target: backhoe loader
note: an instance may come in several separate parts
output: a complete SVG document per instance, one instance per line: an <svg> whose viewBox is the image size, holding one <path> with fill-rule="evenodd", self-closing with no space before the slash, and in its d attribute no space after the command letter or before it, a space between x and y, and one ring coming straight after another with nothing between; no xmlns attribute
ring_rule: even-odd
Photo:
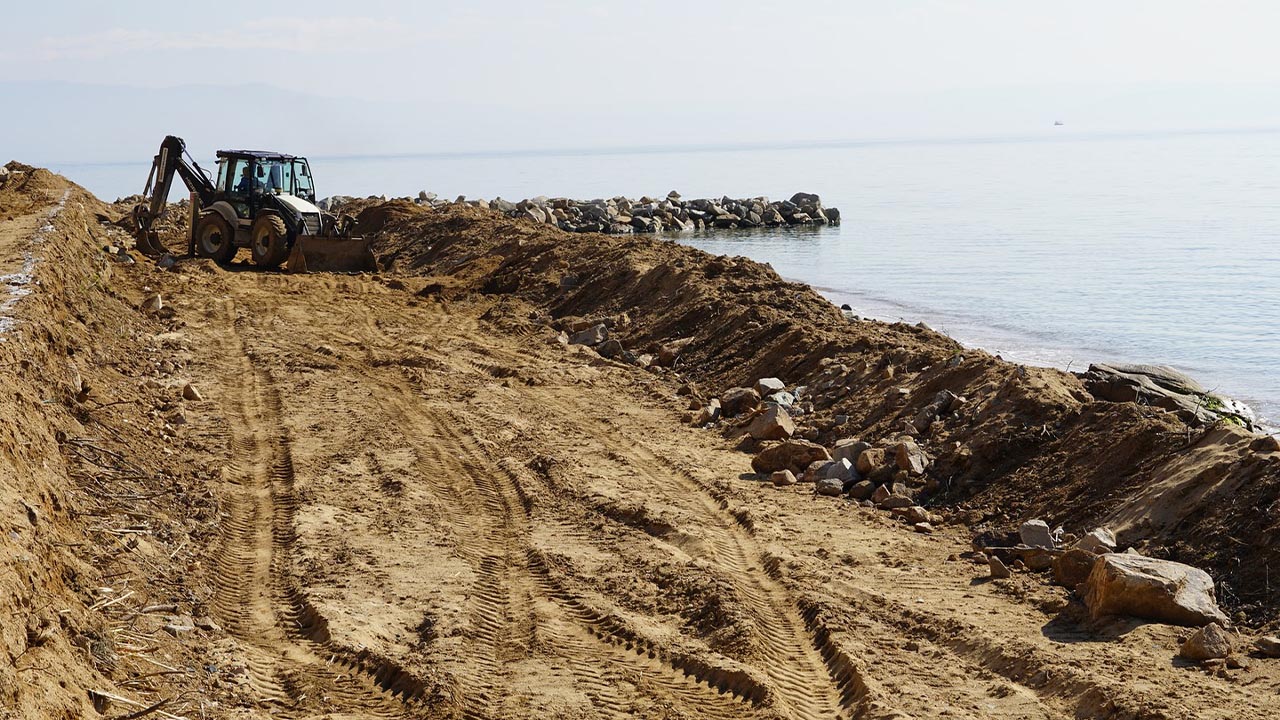
<svg viewBox="0 0 1280 720"><path fill-rule="evenodd" d="M322 212L315 204L315 191L309 164L305 158L274 152L238 150L218 150L216 180L187 155L183 139L167 135L153 161L144 192L145 200L134 207L132 217L138 250L150 255L167 253L152 226L165 208L175 173L191 193L192 210L189 220L188 254L211 259L220 264L229 264L241 248L249 248L253 263L262 268L275 268L286 262L288 272L325 271L351 272L376 270L374 259L366 240L351 235L353 218Z"/></svg>

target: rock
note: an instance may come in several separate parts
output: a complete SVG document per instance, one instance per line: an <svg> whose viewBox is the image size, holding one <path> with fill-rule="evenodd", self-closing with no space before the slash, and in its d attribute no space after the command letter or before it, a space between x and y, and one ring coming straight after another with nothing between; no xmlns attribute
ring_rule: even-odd
<svg viewBox="0 0 1280 720"><path fill-rule="evenodd" d="M1267 435L1253 440L1250 445L1250 449L1255 452L1265 453L1276 452L1280 452L1280 439L1275 436Z"/></svg>
<svg viewBox="0 0 1280 720"><path fill-rule="evenodd" d="M750 436L758 440L780 440L789 438L795 434L796 428L794 422L785 410L777 406L772 406L757 415L748 426L747 431Z"/></svg>
<svg viewBox="0 0 1280 720"><path fill-rule="evenodd" d="M1052 567L1055 557L1057 553L1041 547L1017 548L1018 558L1024 566L1031 570L1038 572L1048 570Z"/></svg>
<svg viewBox="0 0 1280 720"><path fill-rule="evenodd" d="M786 391L774 392L766 398L764 402L776 404L785 408L790 408L795 405L796 399L794 395Z"/></svg>
<svg viewBox="0 0 1280 720"><path fill-rule="evenodd" d="M903 508L910 507L914 502L912 498L900 495L891 495L878 504L878 507L884 510L891 510L897 508Z"/></svg>
<svg viewBox="0 0 1280 720"><path fill-rule="evenodd" d="M1110 553L1099 556L1085 583L1084 599L1093 619L1109 615L1127 615L1177 624L1198 626L1213 622L1226 622L1226 618L1215 601L1213 579L1202 570L1180 563L1124 553Z"/></svg>
<svg viewBox="0 0 1280 720"><path fill-rule="evenodd" d="M928 458L921 448L915 443L910 441L899 443L895 448L895 461L898 468L906 471L913 475L922 475L928 465Z"/></svg>
<svg viewBox="0 0 1280 720"><path fill-rule="evenodd" d="M931 534L935 531L933 526L928 522L918 522L913 524L913 530L918 533L925 534Z"/></svg>
<svg viewBox="0 0 1280 720"><path fill-rule="evenodd" d="M790 201L793 205L802 206L820 203L820 198L818 195L808 193L798 192L791 197Z"/></svg>
<svg viewBox="0 0 1280 720"><path fill-rule="evenodd" d="M904 518L909 524L914 524L922 522L927 522L933 519L930 513L922 507L917 505L913 505L902 508L894 509L892 514Z"/></svg>
<svg viewBox="0 0 1280 720"><path fill-rule="evenodd" d="M608 338L608 328L602 323L597 323L592 326L573 334L569 339L570 344L594 346L604 343Z"/></svg>
<svg viewBox="0 0 1280 720"><path fill-rule="evenodd" d="M847 459L842 458L838 460L834 460L824 466L822 470L822 477L839 480L844 483L851 485L860 479L855 468Z"/></svg>
<svg viewBox="0 0 1280 720"><path fill-rule="evenodd" d="M834 478L822 478L817 481L816 486L816 490L817 494L827 496L838 496L842 494L844 484L841 480Z"/></svg>
<svg viewBox="0 0 1280 720"><path fill-rule="evenodd" d="M1102 400L1113 402L1135 402L1177 412L1186 419L1209 424L1222 417L1230 417L1250 427L1254 419L1248 416L1248 409L1229 399L1209 393L1196 381L1183 373L1166 366L1114 364L1093 364L1080 377L1089 393Z"/></svg>
<svg viewBox="0 0 1280 720"><path fill-rule="evenodd" d="M1089 551L1077 548L1073 548L1053 558L1052 565L1054 583L1072 590L1086 581L1097 558L1095 554Z"/></svg>
<svg viewBox="0 0 1280 720"><path fill-rule="evenodd" d="M770 479L773 485L778 486L789 486L797 484L796 476L789 470L784 469L772 473Z"/></svg>
<svg viewBox="0 0 1280 720"><path fill-rule="evenodd" d="M739 387L730 389L721 396L721 402L726 416L731 417L756 409L760 402L760 396L754 389Z"/></svg>
<svg viewBox="0 0 1280 720"><path fill-rule="evenodd" d="M617 339L611 338L600 344L597 351L601 356L610 359L616 359L620 357L625 353L625 349Z"/></svg>
<svg viewBox="0 0 1280 720"><path fill-rule="evenodd" d="M1011 577L1011 572L999 557L992 555L988 559L990 571L990 577L993 579L1006 579Z"/></svg>
<svg viewBox="0 0 1280 720"><path fill-rule="evenodd" d="M1020 525L1019 534L1022 544L1032 547L1054 549L1056 545L1047 523L1041 520L1029 520Z"/></svg>
<svg viewBox="0 0 1280 720"><path fill-rule="evenodd" d="M701 407L694 415L691 424L701 426L715 421L719 419L721 414L721 407L719 401L713 398L706 405Z"/></svg>
<svg viewBox="0 0 1280 720"><path fill-rule="evenodd" d="M204 400L203 396L197 388L192 383L188 383L183 386L181 393L184 400L199 402Z"/></svg>
<svg viewBox="0 0 1280 720"><path fill-rule="evenodd" d="M860 473L865 475L870 474L885 465L885 450L881 448L870 448L859 454L856 462L856 466Z"/></svg>
<svg viewBox="0 0 1280 720"><path fill-rule="evenodd" d="M143 301L139 307L144 313L152 315L160 314L165 308L161 295L157 293L147 296Z"/></svg>
<svg viewBox="0 0 1280 720"><path fill-rule="evenodd" d="M688 341L675 342L662 345L659 349L657 359L659 364L665 367L671 367L675 365L684 347Z"/></svg>
<svg viewBox="0 0 1280 720"><path fill-rule="evenodd" d="M795 474L800 474L814 462L831 460L831 456L823 446L808 441L791 439L769 446L752 459L752 469L758 473L768 473L783 470L789 470Z"/></svg>
<svg viewBox="0 0 1280 720"><path fill-rule="evenodd" d="M207 616L196 617L194 621L194 627L210 632L220 632L221 630L220 626L211 618Z"/></svg>
<svg viewBox="0 0 1280 720"><path fill-rule="evenodd" d="M776 392L784 391L786 386L780 379L772 378L764 378L760 379L755 383L754 388L760 397L764 398Z"/></svg>
<svg viewBox="0 0 1280 720"><path fill-rule="evenodd" d="M1104 527L1095 529L1074 543L1074 548L1095 554L1102 554L1114 552L1116 548L1116 538L1110 530Z"/></svg>
<svg viewBox="0 0 1280 720"><path fill-rule="evenodd" d="M197 629L190 618L177 618L162 627L164 631L175 637L192 632Z"/></svg>
<svg viewBox="0 0 1280 720"><path fill-rule="evenodd" d="M1230 634L1218 622L1211 622L1194 633L1182 645L1179 652L1180 657L1196 662L1214 659L1227 658L1234 651L1234 642Z"/></svg>
<svg viewBox="0 0 1280 720"><path fill-rule="evenodd" d="M856 467L859 456L871 447L869 444L855 439L850 438L837 441L832 451L832 458L837 460L842 459L848 459Z"/></svg>
<svg viewBox="0 0 1280 720"><path fill-rule="evenodd" d="M1280 658L1280 637L1272 636L1264 636L1256 639L1254 643L1254 648L1260 655L1270 658Z"/></svg>
<svg viewBox="0 0 1280 720"><path fill-rule="evenodd" d="M850 497L856 500L865 500L871 497L875 490L875 484L868 480L863 480L855 483L849 490L848 493Z"/></svg>
<svg viewBox="0 0 1280 720"><path fill-rule="evenodd" d="M884 485L880 485L874 489L869 499L875 504L878 505L892 496L891 491Z"/></svg>

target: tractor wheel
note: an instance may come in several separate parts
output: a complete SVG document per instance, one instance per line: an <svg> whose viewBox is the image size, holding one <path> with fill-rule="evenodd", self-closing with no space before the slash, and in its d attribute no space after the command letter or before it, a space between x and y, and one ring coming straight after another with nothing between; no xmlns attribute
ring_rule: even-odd
<svg viewBox="0 0 1280 720"><path fill-rule="evenodd" d="M287 228L282 218L274 214L264 214L259 216L252 226L250 247L254 264L264 268L273 268L278 266L287 258L289 250Z"/></svg>
<svg viewBox="0 0 1280 720"><path fill-rule="evenodd" d="M233 230L223 217L215 212L211 212L200 218L196 226L195 249L197 256L211 259L220 264L227 264L233 259L236 253Z"/></svg>

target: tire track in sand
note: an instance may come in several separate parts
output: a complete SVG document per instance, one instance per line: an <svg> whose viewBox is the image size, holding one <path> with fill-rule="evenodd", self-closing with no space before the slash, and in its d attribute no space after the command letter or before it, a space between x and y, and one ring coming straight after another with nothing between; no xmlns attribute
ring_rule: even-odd
<svg viewBox="0 0 1280 720"><path fill-rule="evenodd" d="M305 717L320 712L352 713L361 717L392 718L421 716L423 684L395 665L366 653L351 652L331 642L326 623L290 580L289 550L294 540L293 517L296 506L293 490L294 473L287 430L281 425L282 405L267 370L255 366L236 331L234 304L228 299L219 314L226 336L234 340L225 355L212 363L219 382L217 390L226 420L230 456L225 467L223 491L227 515L214 556L215 591L212 609L226 629L245 649L251 684L262 700L279 705L281 717Z"/></svg>
<svg viewBox="0 0 1280 720"><path fill-rule="evenodd" d="M845 662L834 662L819 629L810 627L786 589L771 577L769 557L735 516L727 512L700 481L655 454L634 437L623 437L606 422L575 428L583 437L605 445L600 455L618 458L647 481L650 487L664 492L672 503L692 512L711 549L703 558L719 565L743 599L753 619L761 655L760 670L772 681L779 708L798 719L817 720L853 715L862 696L861 683ZM560 418L574 424L600 410L556 394L549 394L541 400Z"/></svg>

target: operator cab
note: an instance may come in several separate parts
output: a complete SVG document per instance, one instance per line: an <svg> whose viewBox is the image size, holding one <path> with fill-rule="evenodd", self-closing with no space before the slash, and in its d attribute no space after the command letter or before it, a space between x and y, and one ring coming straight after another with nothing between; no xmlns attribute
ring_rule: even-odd
<svg viewBox="0 0 1280 720"><path fill-rule="evenodd" d="M217 152L218 164L216 191L227 199L241 218L251 218L266 204L266 195L290 195L314 204L315 192L311 172L306 158L260 151L227 150Z"/></svg>

